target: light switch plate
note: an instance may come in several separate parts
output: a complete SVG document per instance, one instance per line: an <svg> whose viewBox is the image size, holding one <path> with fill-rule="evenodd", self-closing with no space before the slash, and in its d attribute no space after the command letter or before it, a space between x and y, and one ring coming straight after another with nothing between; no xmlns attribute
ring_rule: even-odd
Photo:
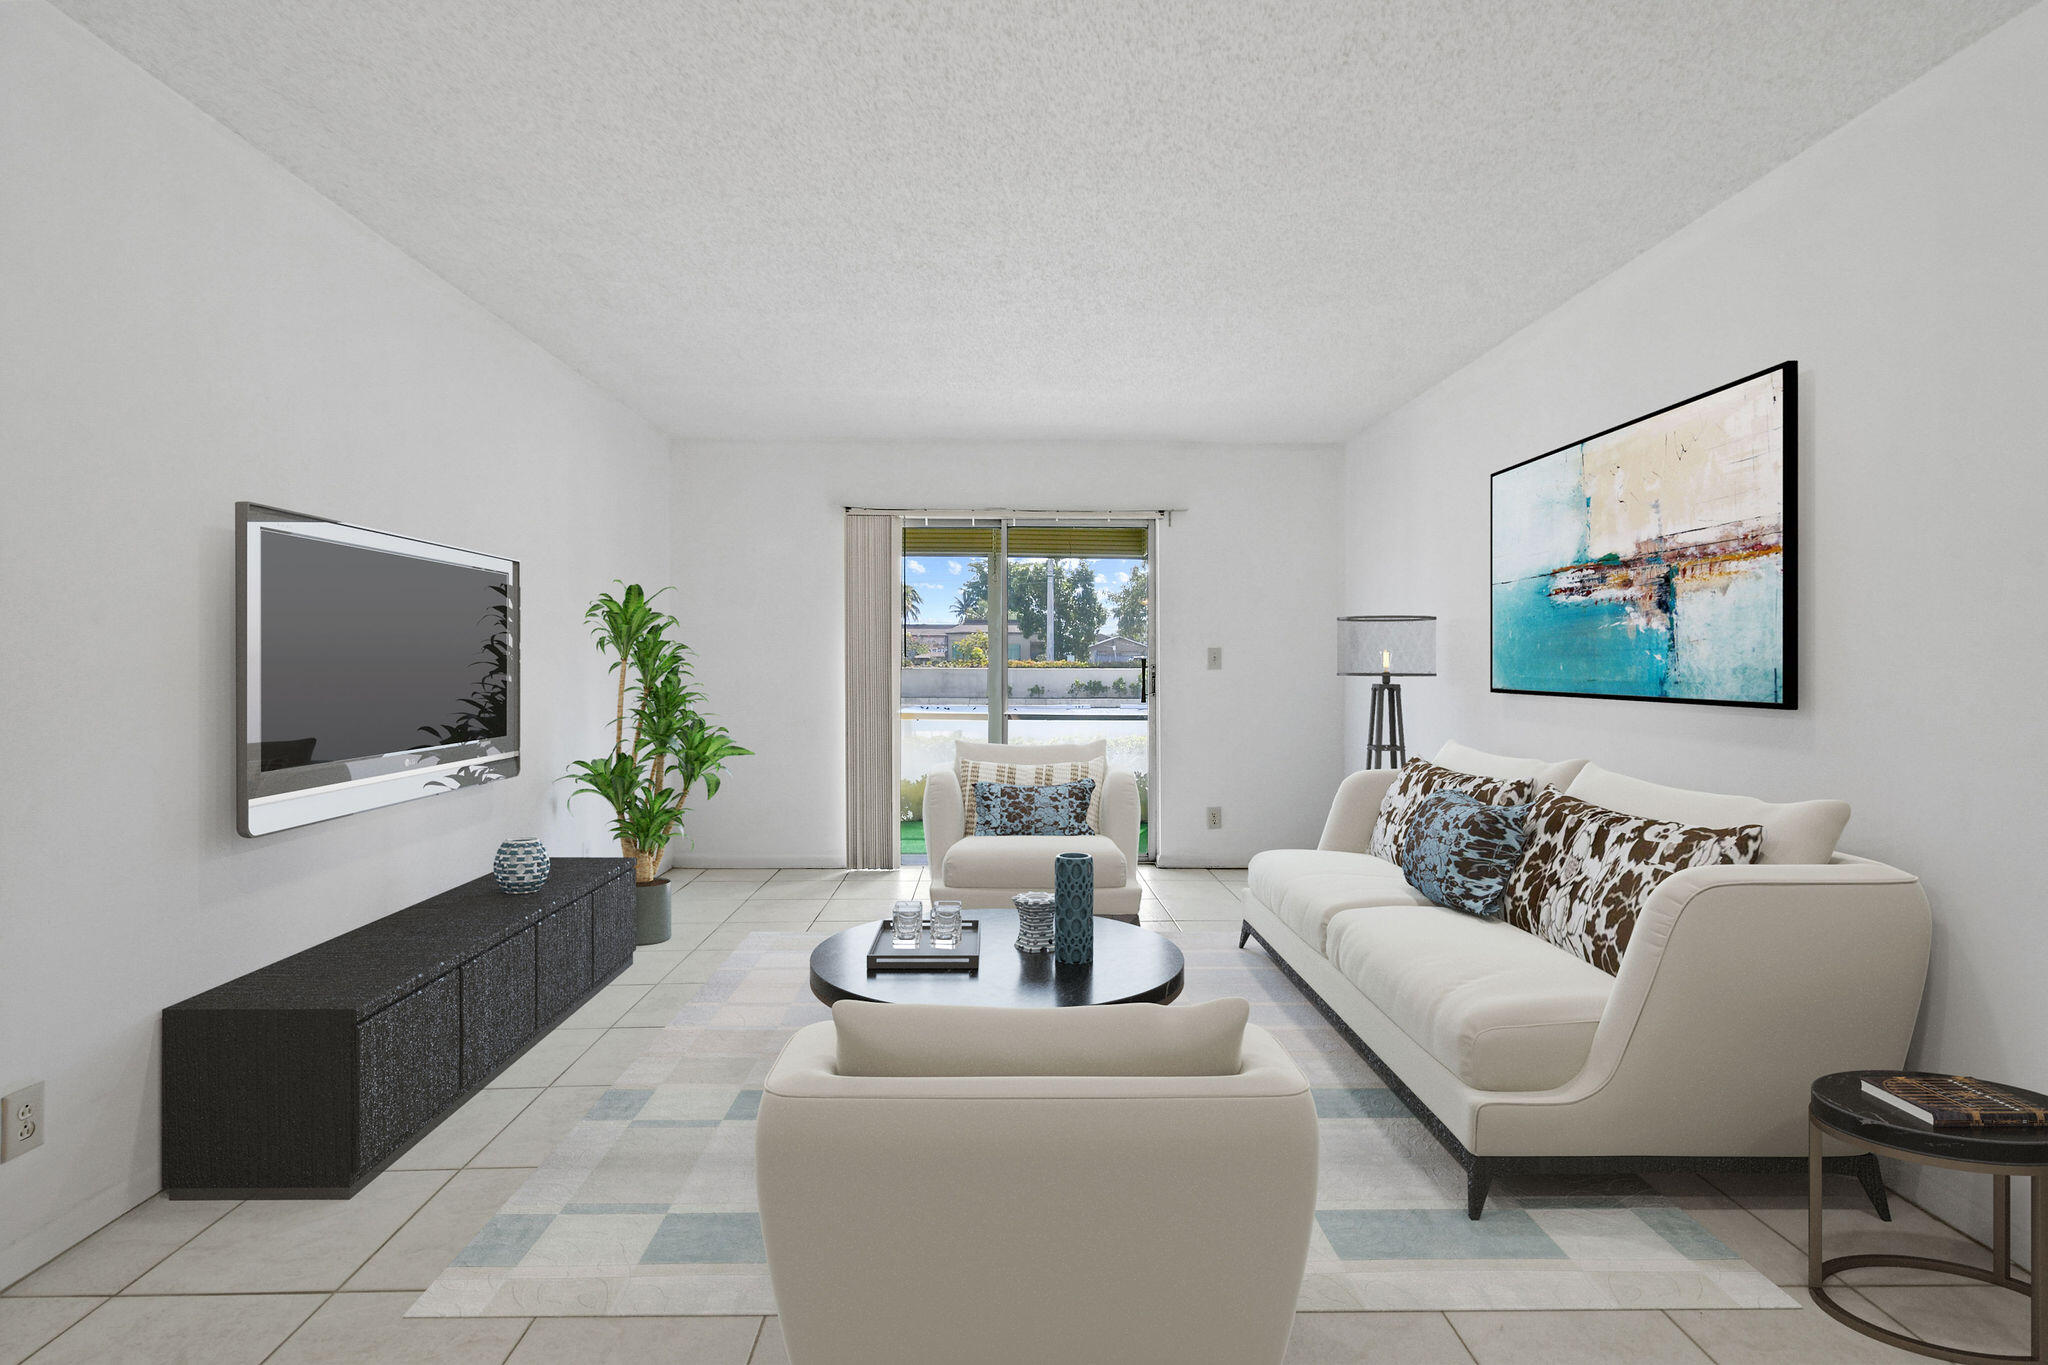
<svg viewBox="0 0 2048 1365"><path fill-rule="evenodd" d="M1207 669L1212 670L1220 670L1222 666L1222 647L1209 647L1207 651Z"/></svg>
<svg viewBox="0 0 2048 1365"><path fill-rule="evenodd" d="M1207 812L1207 827L1213 830L1222 828L1222 807L1208 807Z"/></svg>

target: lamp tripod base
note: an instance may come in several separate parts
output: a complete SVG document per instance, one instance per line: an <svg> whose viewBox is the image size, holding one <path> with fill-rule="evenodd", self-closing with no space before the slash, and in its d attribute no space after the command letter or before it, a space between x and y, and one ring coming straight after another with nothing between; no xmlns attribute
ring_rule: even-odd
<svg viewBox="0 0 2048 1365"><path fill-rule="evenodd" d="M1397 768L1405 765L1407 757L1400 685L1392 682L1391 674L1383 674L1380 681L1372 686L1367 767L1372 769L1384 767Z"/></svg>

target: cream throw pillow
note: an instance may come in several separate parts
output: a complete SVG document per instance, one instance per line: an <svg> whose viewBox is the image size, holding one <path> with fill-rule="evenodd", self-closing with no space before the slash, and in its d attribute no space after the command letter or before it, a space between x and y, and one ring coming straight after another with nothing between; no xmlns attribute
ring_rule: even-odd
<svg viewBox="0 0 2048 1365"><path fill-rule="evenodd" d="M1101 795L1107 769L1107 758L1081 762L1063 762L1028 765L961 758L956 763L965 812L964 835L976 835L975 782L990 782L1022 786L1062 784L1088 778L1096 783L1085 815L1090 831L1101 833L1100 813Z"/></svg>

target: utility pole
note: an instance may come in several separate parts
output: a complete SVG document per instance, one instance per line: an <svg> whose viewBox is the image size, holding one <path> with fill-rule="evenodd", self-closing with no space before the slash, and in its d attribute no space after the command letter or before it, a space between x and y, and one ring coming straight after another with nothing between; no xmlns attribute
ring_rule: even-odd
<svg viewBox="0 0 2048 1365"><path fill-rule="evenodd" d="M1059 560L1048 558L1045 611L1046 635L1045 646L1046 652L1045 657L1049 661L1055 658L1056 621L1055 616L1055 601L1059 570Z"/></svg>

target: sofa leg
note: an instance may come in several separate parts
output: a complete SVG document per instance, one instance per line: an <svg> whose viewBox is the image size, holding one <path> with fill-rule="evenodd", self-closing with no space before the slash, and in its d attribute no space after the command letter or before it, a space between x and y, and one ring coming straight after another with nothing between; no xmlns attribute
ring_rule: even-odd
<svg viewBox="0 0 2048 1365"><path fill-rule="evenodd" d="M1482 1160L1475 1159L1468 1169L1467 1210L1469 1219L1476 1221L1481 1218L1493 1176L1491 1168Z"/></svg>
<svg viewBox="0 0 2048 1365"><path fill-rule="evenodd" d="M1243 949L1247 942L1252 931L1248 921L1242 921L1238 946L1239 949Z"/></svg>
<svg viewBox="0 0 2048 1365"><path fill-rule="evenodd" d="M1886 1189L1883 1181L1882 1168L1875 1153L1865 1153L1854 1158L1854 1172L1879 1218L1888 1222L1892 1220Z"/></svg>

